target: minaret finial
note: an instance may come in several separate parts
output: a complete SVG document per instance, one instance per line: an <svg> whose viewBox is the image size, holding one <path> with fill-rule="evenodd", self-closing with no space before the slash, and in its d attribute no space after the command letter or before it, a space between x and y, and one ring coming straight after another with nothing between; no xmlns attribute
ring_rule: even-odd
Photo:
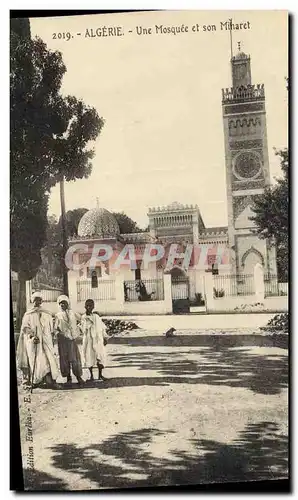
<svg viewBox="0 0 298 500"><path fill-rule="evenodd" d="M96 197L96 208L99 208L99 199L100 198Z"/></svg>
<svg viewBox="0 0 298 500"><path fill-rule="evenodd" d="M229 23L230 39L230 52L231 62L233 58L233 50L232 33L232 28L233 26L232 19L233 18L229 19Z"/></svg>

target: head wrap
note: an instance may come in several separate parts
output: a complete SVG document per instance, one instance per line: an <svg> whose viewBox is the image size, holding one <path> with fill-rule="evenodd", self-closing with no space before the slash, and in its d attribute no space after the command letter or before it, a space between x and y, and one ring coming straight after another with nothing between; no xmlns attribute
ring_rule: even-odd
<svg viewBox="0 0 298 500"><path fill-rule="evenodd" d="M69 304L68 305L70 304L70 300L69 300L68 296L64 295L60 295L57 300L57 303L59 306L62 301L65 301Z"/></svg>
<svg viewBox="0 0 298 500"><path fill-rule="evenodd" d="M43 299L41 292L37 291L36 291L32 294L31 299L32 304L36 298L40 298L42 301Z"/></svg>

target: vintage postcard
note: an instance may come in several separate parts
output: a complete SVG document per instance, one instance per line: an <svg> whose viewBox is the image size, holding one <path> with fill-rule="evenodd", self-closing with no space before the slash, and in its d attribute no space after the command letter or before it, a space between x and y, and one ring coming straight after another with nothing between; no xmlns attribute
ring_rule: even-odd
<svg viewBox="0 0 298 500"><path fill-rule="evenodd" d="M194 485L288 479L288 93L288 12L268 11L156 11L10 19L11 150L11 282L24 490L85 490Z"/></svg>

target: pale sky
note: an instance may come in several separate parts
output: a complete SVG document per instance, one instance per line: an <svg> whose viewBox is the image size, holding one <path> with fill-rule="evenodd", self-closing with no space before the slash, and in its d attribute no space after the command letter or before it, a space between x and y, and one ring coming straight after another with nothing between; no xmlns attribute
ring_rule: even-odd
<svg viewBox="0 0 298 500"><path fill-rule="evenodd" d="M88 179L67 183L65 189L67 210L79 207L94 208L98 196L100 206L112 211L123 211L143 226L148 225L147 212L149 207L166 205L174 201L199 205L206 227L227 225L224 142L221 101L221 88L231 86L229 31L220 30L220 23L232 17L234 23L250 21L251 29L233 32L233 51L237 52L237 42L241 40L242 50L251 55L252 82L265 84L268 142L271 177L280 175L279 163L272 149L287 146L287 95L285 79L288 74L287 12L283 11L175 11L171 12L132 13L31 19L31 36L40 36L51 50L61 50L67 69L63 82L63 93L74 95L94 107L105 120L105 125L95 144L92 174ZM85 38L85 30L105 26L121 26L125 35L120 37L107 37ZM189 25L189 33L175 34L155 34L155 24L167 26ZM59 191L57 185L51 192L49 214L60 215ZM205 24L215 24L218 30L207 32L192 32L192 26L198 23L201 27ZM69 32L75 36L70 41L53 39L53 33ZM152 27L153 34L141 35L136 34L136 26Z"/></svg>

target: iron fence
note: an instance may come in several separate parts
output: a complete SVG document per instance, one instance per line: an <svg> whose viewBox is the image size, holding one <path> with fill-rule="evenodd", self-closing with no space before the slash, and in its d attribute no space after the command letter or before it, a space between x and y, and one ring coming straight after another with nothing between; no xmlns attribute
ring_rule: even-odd
<svg viewBox="0 0 298 500"><path fill-rule="evenodd" d="M288 294L288 283L280 283L279 284L277 275L273 275L265 274L264 277L265 297L276 296L287 296Z"/></svg>
<svg viewBox="0 0 298 500"><path fill-rule="evenodd" d="M215 298L219 298L227 296L238 296L255 295L254 277L255 276L251 274L247 275L238 274L236 275L213 275L213 282L214 286L213 290Z"/></svg>
<svg viewBox="0 0 298 500"><path fill-rule="evenodd" d="M91 279L86 280L77 280L77 301L80 302L85 301L88 299L92 299L95 301L100 301L115 300L115 280L102 280L98 279L95 287Z"/></svg>
<svg viewBox="0 0 298 500"><path fill-rule="evenodd" d="M43 302L56 302L58 298L63 292L62 290L58 289L44 289L40 287L32 287L32 292L33 294L36 290L37 291L41 293Z"/></svg>
<svg viewBox="0 0 298 500"><path fill-rule="evenodd" d="M171 280L172 292L172 300L190 299L190 283L188 278L184 277L173 277L173 275Z"/></svg>
<svg viewBox="0 0 298 500"><path fill-rule="evenodd" d="M124 293L125 301L129 302L142 301L157 301L164 300L164 284L163 279L148 279L146 280L130 280L124 281Z"/></svg>

